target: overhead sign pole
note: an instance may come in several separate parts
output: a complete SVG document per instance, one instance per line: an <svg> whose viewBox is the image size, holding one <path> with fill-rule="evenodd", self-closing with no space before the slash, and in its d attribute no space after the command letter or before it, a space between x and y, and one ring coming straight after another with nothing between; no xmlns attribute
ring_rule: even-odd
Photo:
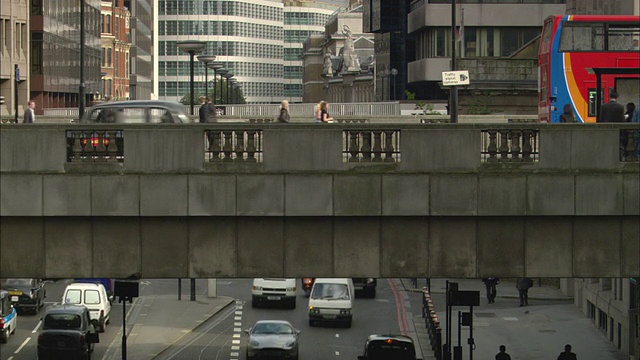
<svg viewBox="0 0 640 360"><path fill-rule="evenodd" d="M20 79L20 70L17 64L15 64L15 74L14 95L14 99L15 119L14 118L15 122L17 125L19 119L18 110L19 102L18 98L19 92L18 88Z"/></svg>
<svg viewBox="0 0 640 360"><path fill-rule="evenodd" d="M454 71L456 70L456 19L456 0L452 0L451 17L452 18L451 23L451 70ZM450 104L449 108L450 116L450 123L457 123L457 107L458 97L457 88L455 85L450 88Z"/></svg>

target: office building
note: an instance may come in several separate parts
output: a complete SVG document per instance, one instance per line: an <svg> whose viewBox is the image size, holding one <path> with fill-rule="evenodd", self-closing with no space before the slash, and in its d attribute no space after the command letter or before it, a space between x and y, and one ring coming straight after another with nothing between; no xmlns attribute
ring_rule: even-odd
<svg viewBox="0 0 640 360"><path fill-rule="evenodd" d="M130 46L131 48L130 31L130 12L124 5L124 0L117 0L113 1L102 1L101 10L102 23L101 32L102 58L102 65L101 72L102 78L101 93L94 99L115 100L125 100L129 99L130 89L129 76Z"/></svg>
<svg viewBox="0 0 640 360"><path fill-rule="evenodd" d="M145 100L157 97L157 90L154 89L154 58L155 44L158 38L155 35L157 27L157 0L124 0L124 6L131 12L130 23L130 34L131 40L129 72L130 76L129 80L130 84L129 98L135 100Z"/></svg>
<svg viewBox="0 0 640 360"><path fill-rule="evenodd" d="M30 94L29 73L28 69L30 49L28 45L29 9L26 2L17 2L13 0L0 0L0 96L4 97L4 103L0 105L0 115L3 119L12 118L16 114L15 100L16 86L18 95L18 114L22 119L22 112ZM16 66L20 71L20 81L16 81Z"/></svg>

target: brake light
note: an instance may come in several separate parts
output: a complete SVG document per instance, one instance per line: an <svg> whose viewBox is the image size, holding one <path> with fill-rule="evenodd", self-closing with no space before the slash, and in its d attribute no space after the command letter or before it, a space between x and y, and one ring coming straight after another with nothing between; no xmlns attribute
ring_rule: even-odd
<svg viewBox="0 0 640 360"><path fill-rule="evenodd" d="M100 310L100 317L102 318L104 315L104 310Z"/></svg>
<svg viewBox="0 0 640 360"><path fill-rule="evenodd" d="M395 342L393 339L389 339L385 340L386 343L391 344Z"/></svg>
<svg viewBox="0 0 640 360"><path fill-rule="evenodd" d="M4 318L0 318L0 329L3 329L4 327L5 322Z"/></svg>

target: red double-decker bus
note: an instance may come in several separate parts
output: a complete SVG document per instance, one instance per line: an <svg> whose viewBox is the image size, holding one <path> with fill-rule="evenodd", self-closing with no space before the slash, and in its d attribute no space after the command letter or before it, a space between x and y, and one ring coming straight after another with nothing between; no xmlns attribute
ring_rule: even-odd
<svg viewBox="0 0 640 360"><path fill-rule="evenodd" d="M561 122L560 117L566 104L570 105L577 122L595 122L600 103L608 101L610 89L615 89L620 96L618 100L623 105L630 101L639 106L640 99L640 46L640 16L590 15L553 15L545 20L538 53L539 69L539 97L538 116L540 122ZM597 93L598 85L600 85L600 94Z"/></svg>

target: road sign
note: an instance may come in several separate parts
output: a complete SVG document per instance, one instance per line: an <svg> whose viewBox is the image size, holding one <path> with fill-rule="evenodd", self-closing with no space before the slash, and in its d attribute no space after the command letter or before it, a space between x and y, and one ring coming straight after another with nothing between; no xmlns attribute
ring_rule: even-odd
<svg viewBox="0 0 640 360"><path fill-rule="evenodd" d="M20 81L20 69L16 64L15 66L15 81L18 82Z"/></svg>
<svg viewBox="0 0 640 360"><path fill-rule="evenodd" d="M470 85L469 76L469 72L466 70L462 71L454 71L442 72L442 78L443 86Z"/></svg>

